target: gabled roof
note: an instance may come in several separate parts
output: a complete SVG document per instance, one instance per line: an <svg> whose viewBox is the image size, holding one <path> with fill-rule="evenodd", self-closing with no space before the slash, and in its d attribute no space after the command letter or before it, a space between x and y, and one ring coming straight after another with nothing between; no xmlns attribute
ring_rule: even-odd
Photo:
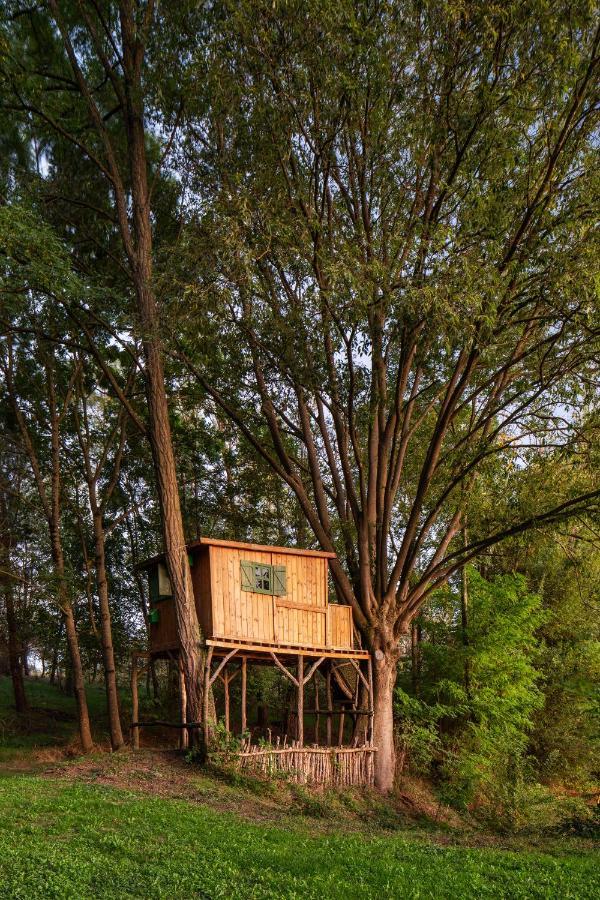
<svg viewBox="0 0 600 900"><path fill-rule="evenodd" d="M269 552L284 555L292 555L306 557L314 557L328 559L336 559L336 554L332 552L306 549L295 547L287 547L249 543L209 537L202 537L186 545L186 550L190 552L211 546L261 552ZM162 553L138 564L137 569L144 569L164 560L166 554Z"/></svg>
<svg viewBox="0 0 600 900"><path fill-rule="evenodd" d="M201 537L196 541L188 545L188 550L192 550L196 547L201 546L216 546L235 549L252 550L256 550L262 552L275 552L279 554L326 558L327 559L335 559L337 555L333 552L306 549L295 547L286 547L234 541L217 538L205 537Z"/></svg>

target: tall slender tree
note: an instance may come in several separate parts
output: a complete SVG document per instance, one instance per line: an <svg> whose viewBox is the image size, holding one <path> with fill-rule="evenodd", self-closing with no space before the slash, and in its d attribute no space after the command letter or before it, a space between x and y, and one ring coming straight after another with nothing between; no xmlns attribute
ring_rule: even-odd
<svg viewBox="0 0 600 900"><path fill-rule="evenodd" d="M23 353L16 354L12 335L5 342L0 363L7 395L15 418L23 449L28 459L46 524L53 567L55 599L59 607L65 628L78 714L80 740L83 752L89 752L93 745L79 642L63 545L62 528L63 504L63 460L61 456L61 429L67 416L79 370L79 362L59 360L54 345L42 339L27 343L27 353L33 353L38 366L33 374L30 368L31 357L24 365ZM41 392L32 396L32 389Z"/></svg>
<svg viewBox="0 0 600 900"><path fill-rule="evenodd" d="M579 403L598 401L598 166L600 27L587 2L551 7L534 2L462 7L449 3L338 3L237 3L218 10L212 52L196 61L198 92L208 94L212 115L205 116L205 100L187 131L187 172L197 190L196 231L180 269L196 266L186 283L184 323L204 321L205 346L192 329L172 349L294 494L321 547L341 552L332 567L338 598L352 606L357 623L374 658L376 775L380 788L389 789L394 774L393 697L400 640L430 593L488 547L516 533L550 524L598 503L598 484L578 493L576 474L559 502L531 508L520 502L519 486L533 463L580 440ZM494 458L506 467L506 502L491 510L483 531L461 543L465 504Z"/></svg>
<svg viewBox="0 0 600 900"><path fill-rule="evenodd" d="M171 148L180 119L175 112L172 123L163 119L152 100L161 89L152 77L150 56L158 54L167 66L167 51L174 33L167 8L159 14L153 0L141 4L127 0L99 5L93 2L73 3L50 0L39 7L16 11L10 23L12 48L4 51L3 80L14 114L20 114L32 138L43 135L49 146L68 146L82 164L105 183L112 209L101 208L101 213L116 231L121 244L116 262L124 272L132 299L129 330L136 333L141 341L148 413L147 426L126 399L118 378L98 352L78 304L70 310L89 340L90 348L137 428L147 435L151 446L161 515L165 554L175 604L180 645L191 717L199 722L202 713L203 659L200 630L195 608L180 505L163 360L163 332L154 274L153 235L153 205L160 187L160 173ZM93 209L95 198L86 195L73 201ZM179 53L170 56L174 66L178 65ZM164 141L158 140L161 129L167 129Z"/></svg>

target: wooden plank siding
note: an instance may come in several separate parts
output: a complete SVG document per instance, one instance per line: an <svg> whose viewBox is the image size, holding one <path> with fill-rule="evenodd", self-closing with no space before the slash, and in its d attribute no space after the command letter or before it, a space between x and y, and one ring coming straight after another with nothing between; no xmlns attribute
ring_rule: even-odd
<svg viewBox="0 0 600 900"><path fill-rule="evenodd" d="M204 638L214 640L237 641L265 646L265 650L283 647L323 650L353 650L352 613L350 607L328 603L328 555L314 552L303 555L296 549L288 553L282 548L274 548L270 551L263 546L237 545L233 542L208 541L190 546L192 567L191 572L198 616ZM242 561L265 565L286 567L285 594L264 593L242 589ZM177 641L174 604L172 600L165 600L158 604L160 623L151 626L151 646L153 651L176 647Z"/></svg>

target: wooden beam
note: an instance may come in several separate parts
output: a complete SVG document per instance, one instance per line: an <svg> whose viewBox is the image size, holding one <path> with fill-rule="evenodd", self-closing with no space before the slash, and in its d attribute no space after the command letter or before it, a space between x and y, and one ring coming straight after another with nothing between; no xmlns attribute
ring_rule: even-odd
<svg viewBox="0 0 600 900"><path fill-rule="evenodd" d="M311 667L308 672L304 680L304 684L308 683L320 665L324 661L325 657L320 657Z"/></svg>
<svg viewBox="0 0 600 900"><path fill-rule="evenodd" d="M246 703L247 681L247 657L243 655L241 670L242 677L241 686L241 726L243 735L247 729L247 707Z"/></svg>
<svg viewBox="0 0 600 900"><path fill-rule="evenodd" d="M369 684L367 680L361 671L359 666L354 659L350 659L349 661L354 668L357 672L359 677L363 683L368 692L369 689Z"/></svg>
<svg viewBox="0 0 600 900"><path fill-rule="evenodd" d="M305 683L304 672L304 656L298 656L297 699L298 734L298 744L302 747L304 743L304 687Z"/></svg>
<svg viewBox="0 0 600 900"><path fill-rule="evenodd" d="M290 679L297 688L299 685L298 681L292 673L282 664L273 651L271 651L270 654L277 667L284 673L284 675ZM304 659L301 655L298 659Z"/></svg>
<svg viewBox="0 0 600 900"><path fill-rule="evenodd" d="M212 638L206 640L206 645L215 647L217 651L226 650L234 647L242 652L252 652L268 656L274 651L291 656L302 655L314 655L318 652L326 658L345 660L352 658L357 659L368 659L369 655L367 651L337 649L333 650L327 650L321 647L312 647L301 645L292 646L279 643L274 648L272 644L266 643L260 644L255 641L251 642L236 641L225 638Z"/></svg>
<svg viewBox="0 0 600 900"><path fill-rule="evenodd" d="M338 670L342 668L342 666L332 666L332 673L338 685L349 701L353 701L353 695L352 691ZM349 663L345 663L344 665L349 665Z"/></svg>
<svg viewBox="0 0 600 900"><path fill-rule="evenodd" d="M187 698L185 680L183 667L181 658L178 660L179 678L180 708L180 715L182 726L179 738L179 749L187 749L189 742L189 733L186 728L187 714Z"/></svg>
<svg viewBox="0 0 600 900"><path fill-rule="evenodd" d="M372 744L374 737L374 698L373 681L372 660L370 654L368 660L369 704L370 709L369 716L369 723L367 737L368 743Z"/></svg>
<svg viewBox="0 0 600 900"><path fill-rule="evenodd" d="M326 738L328 747L332 745L332 721L333 707L332 700L331 677L331 667L328 667L326 678L326 701L327 709L326 732Z"/></svg>
<svg viewBox="0 0 600 900"><path fill-rule="evenodd" d="M313 604L306 604L276 597L275 599L276 607L286 608L319 613L320 614L326 615L326 607Z"/></svg>
<svg viewBox="0 0 600 900"><path fill-rule="evenodd" d="M204 746L204 750L207 754L210 740L210 734L208 717L209 707L209 696L211 680L210 675L210 671L214 649L211 645L208 649L205 663L203 701L203 724Z"/></svg>
<svg viewBox="0 0 600 900"><path fill-rule="evenodd" d="M230 731L230 708L229 685L229 673L227 669L224 669L223 673L224 695L224 720L226 733Z"/></svg>
<svg viewBox="0 0 600 900"><path fill-rule="evenodd" d="M222 659L219 665L212 676L210 676L209 687L212 685L222 670L226 665L231 658L238 652L238 648L236 646L233 650ZM211 656L212 659L212 653Z"/></svg>

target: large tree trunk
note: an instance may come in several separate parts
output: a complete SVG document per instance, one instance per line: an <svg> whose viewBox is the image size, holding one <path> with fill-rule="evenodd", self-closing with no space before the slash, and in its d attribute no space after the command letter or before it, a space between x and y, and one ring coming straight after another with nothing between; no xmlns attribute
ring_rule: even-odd
<svg viewBox="0 0 600 900"><path fill-rule="evenodd" d="M67 640L70 655L72 684L75 695L78 714L79 730L81 743L83 752L87 753L93 749L93 743L88 712L84 678L74 617L71 605L67 603L62 609L65 623Z"/></svg>
<svg viewBox="0 0 600 900"><path fill-rule="evenodd" d="M101 624L101 639L104 667L104 671L111 745L113 750L117 750L124 745L124 741L121 727L114 655L109 598L108 583L106 571L105 546L105 538L101 512L94 510L93 515L96 581L99 599Z"/></svg>
<svg viewBox="0 0 600 900"><path fill-rule="evenodd" d="M151 442L163 530L166 563L169 574L175 607L181 656L186 685L188 708L188 717L191 721L200 722L203 716L203 687L204 653L201 647L201 634L196 612L192 582L183 526L168 411L161 356L157 347L152 343L145 348Z"/></svg>
<svg viewBox="0 0 600 900"><path fill-rule="evenodd" d="M162 522L166 561L175 607L181 657L186 685L189 719L198 722L202 721L204 653L201 644L201 633L196 611L182 517L164 374L159 316L153 288L152 261L152 238L146 156L139 53L133 20L129 16L121 15L123 35L127 103L127 125L132 193L132 208L136 250L132 252L137 305L142 327L149 417L149 432ZM204 729L197 729L200 736Z"/></svg>
<svg viewBox="0 0 600 900"><path fill-rule="evenodd" d="M395 773L395 755L393 709L393 695L397 674L397 658L393 658L389 655L382 655L381 659L376 658L381 654L377 650L374 656L373 672L374 690L374 741L377 752L375 756L375 785L381 792L388 792L393 788Z"/></svg>

